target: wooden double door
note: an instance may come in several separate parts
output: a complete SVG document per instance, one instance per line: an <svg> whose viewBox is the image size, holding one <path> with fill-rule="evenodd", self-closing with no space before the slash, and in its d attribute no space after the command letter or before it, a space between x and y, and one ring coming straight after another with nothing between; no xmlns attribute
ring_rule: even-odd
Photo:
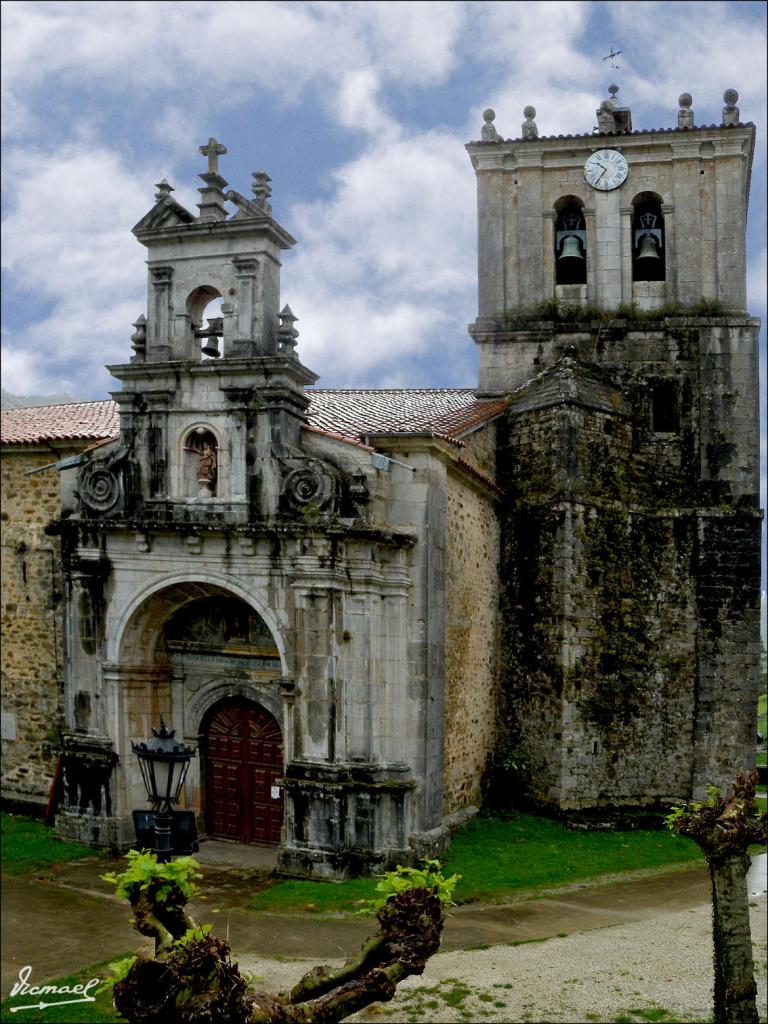
<svg viewBox="0 0 768 1024"><path fill-rule="evenodd" d="M220 703L211 711L204 729L206 760L206 823L210 837L228 839L243 843L274 845L280 842L283 819L283 787L276 782L283 774L283 751L281 730L275 718L259 704L243 699L232 699Z"/></svg>

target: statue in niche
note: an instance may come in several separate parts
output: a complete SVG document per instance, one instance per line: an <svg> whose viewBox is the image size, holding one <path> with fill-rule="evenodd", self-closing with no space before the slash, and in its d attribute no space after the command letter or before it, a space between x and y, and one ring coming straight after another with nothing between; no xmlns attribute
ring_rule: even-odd
<svg viewBox="0 0 768 1024"><path fill-rule="evenodd" d="M213 484L216 476L216 450L211 444L206 442L203 445L200 455L200 463L198 471L198 479L202 482Z"/></svg>
<svg viewBox="0 0 768 1024"><path fill-rule="evenodd" d="M196 496L200 498L210 498L215 497L218 465L216 441L211 432L202 428L198 428L189 438L184 450L197 456L197 465L194 472L198 487Z"/></svg>

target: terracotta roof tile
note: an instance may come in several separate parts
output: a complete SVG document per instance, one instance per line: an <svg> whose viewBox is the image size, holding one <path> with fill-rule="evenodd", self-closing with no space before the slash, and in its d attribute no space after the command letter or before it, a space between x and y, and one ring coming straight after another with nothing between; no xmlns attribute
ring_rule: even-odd
<svg viewBox="0 0 768 1024"><path fill-rule="evenodd" d="M432 434L459 443L462 434L502 413L507 406L506 399L480 400L472 389L309 389L307 393L311 401L309 416L312 426L355 440L360 440L369 435L395 433L423 433Z"/></svg>
<svg viewBox="0 0 768 1024"><path fill-rule="evenodd" d="M311 402L308 414L311 428L358 443L368 434L427 433L461 444L461 435L502 413L507 406L507 399L477 400L473 389L348 389L311 389L307 392ZM28 444L59 440L99 440L118 436L119 421L116 403L107 400L7 410L2 413L2 444Z"/></svg>
<svg viewBox="0 0 768 1024"><path fill-rule="evenodd" d="M30 407L3 411L1 415L2 425L0 438L4 444L33 444L45 441L80 440L98 440L116 436L119 429L119 418L116 404L110 400Z"/></svg>

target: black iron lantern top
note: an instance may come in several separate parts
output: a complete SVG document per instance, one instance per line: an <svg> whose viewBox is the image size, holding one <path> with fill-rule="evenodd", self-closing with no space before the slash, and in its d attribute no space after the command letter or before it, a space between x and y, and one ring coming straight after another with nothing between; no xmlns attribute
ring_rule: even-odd
<svg viewBox="0 0 768 1024"><path fill-rule="evenodd" d="M154 738L146 742L132 743L132 749L136 753L149 800L155 810L171 811L171 804L178 803L180 792L184 782L191 758L195 756L196 749L174 739L175 730L168 730L161 715L159 730L152 728Z"/></svg>

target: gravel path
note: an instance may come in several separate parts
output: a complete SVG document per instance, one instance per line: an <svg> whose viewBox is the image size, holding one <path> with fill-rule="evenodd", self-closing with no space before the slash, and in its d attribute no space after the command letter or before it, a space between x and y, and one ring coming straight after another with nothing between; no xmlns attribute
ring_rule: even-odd
<svg viewBox="0 0 768 1024"><path fill-rule="evenodd" d="M349 1020L381 1024L407 1022L444 1024L477 1022L569 1022L658 1021L696 1022L712 1020L711 924L708 904L690 910L661 915L652 920L597 929L520 945L492 945L488 949L440 953L431 959L423 976L404 981L392 1003L372 1005ZM281 961L241 956L241 967L263 978L263 988L274 990L291 986L312 963L308 961ZM759 992L758 1006L762 1021L766 1021L766 894L752 897L752 927ZM648 1013L654 1009L665 1009L669 1015Z"/></svg>

